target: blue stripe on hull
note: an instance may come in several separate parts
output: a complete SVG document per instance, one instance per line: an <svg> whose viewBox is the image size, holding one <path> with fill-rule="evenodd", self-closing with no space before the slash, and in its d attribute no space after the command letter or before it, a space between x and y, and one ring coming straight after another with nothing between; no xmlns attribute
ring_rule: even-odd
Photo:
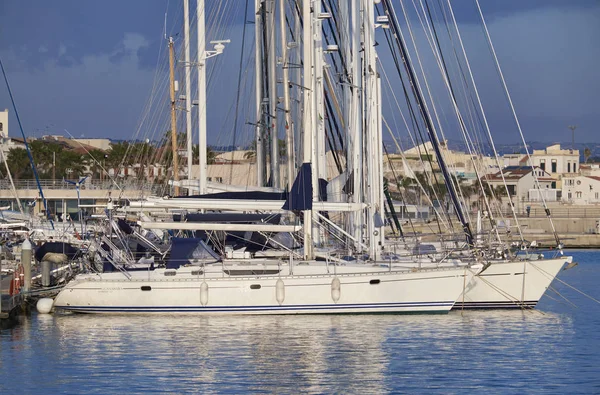
<svg viewBox="0 0 600 395"><path fill-rule="evenodd" d="M218 306L214 307L192 306L78 306L54 306L57 308L69 311L77 312L100 313L188 313L192 312L201 313L248 313L267 312L271 313L300 312L311 310L321 311L328 310L341 313L351 310L370 310L386 312L414 312L413 308L429 308L440 308L439 312L446 312L456 302L408 302L406 303L357 304L329 305L302 305L280 306L276 305L266 306Z"/></svg>
<svg viewBox="0 0 600 395"><path fill-rule="evenodd" d="M489 302L456 302L452 309L454 310L471 309L520 309L525 307L530 308L534 308L537 304L538 301L526 301L522 302L504 301L493 301Z"/></svg>

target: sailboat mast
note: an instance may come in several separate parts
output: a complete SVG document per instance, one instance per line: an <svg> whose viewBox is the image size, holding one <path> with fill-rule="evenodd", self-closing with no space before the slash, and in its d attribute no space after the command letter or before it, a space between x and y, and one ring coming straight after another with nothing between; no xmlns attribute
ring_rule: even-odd
<svg viewBox="0 0 600 395"><path fill-rule="evenodd" d="M256 149L255 156L257 172L257 185L261 187L265 185L265 170L263 140L262 136L264 127L263 122L263 78L262 71L263 67L262 62L262 46L260 45L262 38L262 4L263 0L256 0L255 3L255 78L256 90L256 122L255 135Z"/></svg>
<svg viewBox="0 0 600 395"><path fill-rule="evenodd" d="M179 181L179 174L178 151L176 123L176 110L175 87L174 55L174 44L171 36L169 39L169 55L170 77L170 88L171 110L171 140L173 159L173 177L174 181ZM179 196L179 187L177 182L174 188L174 195Z"/></svg>
<svg viewBox="0 0 600 395"><path fill-rule="evenodd" d="M272 186L276 188L280 187L279 165L278 134L277 103L278 103L277 90L276 65L277 59L276 60L275 19L276 13L274 0L266 0L264 4L267 7L264 14L268 19L265 24L266 34L267 38L266 42L267 46L266 50L268 65L267 63L268 85L269 108L268 119L268 128L270 139L270 149L271 153L270 158L270 173Z"/></svg>
<svg viewBox="0 0 600 395"><path fill-rule="evenodd" d="M207 147L206 124L206 59L205 26L205 5L204 0L197 0L197 36L198 70L198 120L199 142L199 194L205 194L207 185Z"/></svg>
<svg viewBox="0 0 600 395"><path fill-rule="evenodd" d="M312 62L313 47L312 26L312 14L311 9L312 1L304 0L302 5L303 16L303 74L303 122L302 126L303 140L303 163L312 163L312 150L313 130L312 107L313 103L312 76L313 71ZM313 250L312 229L313 218L312 209L303 211L304 219L304 258L308 260L314 258ZM314 174L314 168L310 170ZM311 178L315 177L311 175Z"/></svg>
<svg viewBox="0 0 600 395"><path fill-rule="evenodd" d="M192 157L192 116L191 112L192 104L191 94L190 55L190 34L189 11L189 0L184 0L184 59L185 81L185 100L186 122L187 152L187 175L188 181L191 177L193 160Z"/></svg>
<svg viewBox="0 0 600 395"><path fill-rule="evenodd" d="M381 215L383 186L381 182L380 164L381 140L379 136L381 129L378 105L379 101L378 86L377 55L375 49L374 2L366 0L364 4L363 15L364 53L364 72L365 84L364 97L366 116L366 121L364 133L366 156L364 161L366 174L365 196L367 203L367 225L369 245L369 256L373 259L378 260L381 254L382 236L383 231Z"/></svg>
<svg viewBox="0 0 600 395"><path fill-rule="evenodd" d="M352 18L351 25L352 34L351 43L352 58L351 75L351 85L352 89L351 98L351 104L349 126L349 139L350 173L352 189L352 202L357 203L362 202L362 169L361 165L362 159L362 134L361 111L360 101L362 88L362 74L360 70L361 57L360 44L361 40L360 5L360 0L352 0L351 9ZM363 239L363 229L362 225L363 221L362 211L356 211L352 213L351 232L354 236L356 250L363 250L359 241Z"/></svg>
<svg viewBox="0 0 600 395"><path fill-rule="evenodd" d="M294 180L294 144L290 103L289 61L288 56L288 46L286 24L285 4L284 0L279 0L279 7L281 42L283 85L284 109L283 107L286 136L286 148L287 170L287 179L288 191L291 191Z"/></svg>

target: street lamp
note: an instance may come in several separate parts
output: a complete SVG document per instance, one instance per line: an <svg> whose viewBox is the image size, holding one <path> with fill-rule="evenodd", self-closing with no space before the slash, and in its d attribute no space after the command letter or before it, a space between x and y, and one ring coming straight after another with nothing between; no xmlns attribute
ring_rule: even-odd
<svg viewBox="0 0 600 395"><path fill-rule="evenodd" d="M575 125L569 125L568 127L572 132L572 150L574 150L574 147L575 141L574 137L575 129L578 127Z"/></svg>

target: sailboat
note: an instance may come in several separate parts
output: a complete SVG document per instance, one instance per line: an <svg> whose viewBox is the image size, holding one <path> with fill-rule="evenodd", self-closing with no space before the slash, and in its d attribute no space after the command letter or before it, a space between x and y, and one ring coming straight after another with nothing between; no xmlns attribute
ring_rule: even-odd
<svg viewBox="0 0 600 395"><path fill-rule="evenodd" d="M490 232L495 233L500 244L495 248L490 246L487 250L476 242L464 210L464 206L458 197L459 187L458 182L449 172L436 131L437 127L429 111L420 82L416 75L392 2L388 0L382 0L382 5L391 33L387 38L396 45L397 55L404 60L405 75L413 92L447 189L455 213L462 227L468 249L473 252L472 259L485 263L485 268L476 275L460 296L454 308L459 309L514 308L535 307L558 273L566 264L572 262L572 257L563 256L562 244L555 230L554 234L558 251L550 260L542 254L532 252L522 236L519 248L526 250L524 255L515 254L508 251L498 232L494 218L490 217L492 228ZM439 47L434 53L454 106L460 127L466 135L466 126L458 107L454 90L449 82L450 78ZM479 104L482 117L486 119L463 45L450 2L448 2L448 10L453 19L456 32ZM488 44L493 48L486 26L485 31ZM510 95L502 78L505 90L510 101ZM485 21L479 7L483 27ZM550 221L550 210L545 206ZM492 213L491 207L487 205L488 213ZM514 214L514 207L511 200L510 205ZM501 70L496 58L497 70ZM494 147L494 153L497 161L498 156ZM437 38L432 31L432 40ZM489 127L485 121L486 128L489 134ZM400 3L404 13L404 5ZM426 77L422 75L426 85ZM469 141L465 134L468 146Z"/></svg>
<svg viewBox="0 0 600 395"><path fill-rule="evenodd" d="M287 224L257 223L253 224L196 222L169 223L165 222L139 223L147 228L180 229L191 231L251 231L271 234L282 233L303 233L303 247L300 252L288 250L289 255L275 258L227 257L216 256L202 240L186 239L187 250L174 239L169 260L164 268L154 268L142 271L119 271L79 275L64 288L54 301L55 308L73 312L102 313L290 314L371 313L447 313L483 265L475 263L460 267L454 266L423 268L399 266L381 259L385 236L381 216L383 197L381 167L381 115L378 109L378 78L373 35L365 35L366 55L362 54L357 41L351 50L356 82L362 72L359 68L362 60L367 74L363 94L368 97L367 126L369 139L365 163L354 160L354 190L361 189L359 171L369 179L363 193L355 193L351 202L323 201L320 197L319 181L324 151L323 118L320 112L324 105L322 92L324 88L323 49L321 39L321 22L331 16L321 10L320 2L303 1L301 14L304 21L303 57L303 118L302 162L286 200L211 199L210 195L196 199L167 199L169 205L181 208L196 203L213 205L212 209L238 211L264 209L287 213L303 220ZM358 244L368 245L371 257L367 263L341 260L328 253L316 251L314 244L322 238L323 222L348 235ZM360 40L361 25L374 30L374 3L354 1L352 12L354 40ZM353 235L337 227L320 212L347 212L354 222ZM266 13L273 17L273 1L261 2L260 14L267 27ZM278 183L276 150L271 153L273 183ZM361 123L359 101L354 101L355 127ZM275 92L271 91L271 111L275 111ZM359 153L361 143L358 139L351 145ZM140 207L146 207L160 200L140 202ZM200 193L206 193L205 182L200 182ZM360 3L365 7L365 14L359 12ZM358 89L354 89L354 99L359 97ZM271 69L271 89L275 78ZM201 157L201 171L206 166ZM199 9L204 7L202 1L198 1ZM203 19L197 26L204 27Z"/></svg>

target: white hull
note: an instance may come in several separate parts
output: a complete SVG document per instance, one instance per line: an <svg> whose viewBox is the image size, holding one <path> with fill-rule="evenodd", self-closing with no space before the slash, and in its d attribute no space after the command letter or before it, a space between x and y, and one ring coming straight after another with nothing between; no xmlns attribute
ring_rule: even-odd
<svg viewBox="0 0 600 395"><path fill-rule="evenodd" d="M474 277L466 288L464 293L459 296L453 309L489 309L535 307L564 264L571 261L573 257L560 257L560 258L529 261L501 262L494 263L481 273Z"/></svg>
<svg viewBox="0 0 600 395"><path fill-rule="evenodd" d="M160 269L150 272L131 272L132 278L128 280L121 272L79 276L65 287L55 299L54 307L68 311L88 313L182 313L209 314L320 314L343 313L447 313L453 306L458 296L472 278L472 271L464 268L452 268L415 271L391 271L387 268L363 265L335 267L336 274L332 273L332 266L317 263L308 265L294 265L294 275L282 274L290 268L283 265L281 275L226 275L221 265L206 266L206 273L191 274L202 269L182 266L175 275L164 276L169 270Z"/></svg>

